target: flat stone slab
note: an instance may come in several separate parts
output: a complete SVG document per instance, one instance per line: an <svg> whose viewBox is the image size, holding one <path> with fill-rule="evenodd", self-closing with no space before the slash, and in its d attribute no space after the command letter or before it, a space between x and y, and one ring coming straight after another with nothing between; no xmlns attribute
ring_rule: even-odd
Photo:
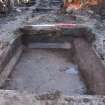
<svg viewBox="0 0 105 105"><path fill-rule="evenodd" d="M24 93L20 92L17 92L13 90L0 90L0 105L105 105L105 96L65 96L61 94L62 93L55 91L57 92L52 93L48 93L41 95L37 96L34 94L29 94L25 92Z"/></svg>

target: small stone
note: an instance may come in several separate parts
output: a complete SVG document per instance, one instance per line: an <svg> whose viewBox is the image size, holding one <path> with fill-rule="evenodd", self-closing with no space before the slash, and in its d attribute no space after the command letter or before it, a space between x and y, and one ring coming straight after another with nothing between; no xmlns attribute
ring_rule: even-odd
<svg viewBox="0 0 105 105"><path fill-rule="evenodd" d="M84 97L83 102L87 103L91 101L87 98L85 98Z"/></svg>
<svg viewBox="0 0 105 105"><path fill-rule="evenodd" d="M21 9L17 8L16 11L18 12L22 12Z"/></svg>
<svg viewBox="0 0 105 105"><path fill-rule="evenodd" d="M88 13L93 14L94 14L94 11L90 10L88 10Z"/></svg>

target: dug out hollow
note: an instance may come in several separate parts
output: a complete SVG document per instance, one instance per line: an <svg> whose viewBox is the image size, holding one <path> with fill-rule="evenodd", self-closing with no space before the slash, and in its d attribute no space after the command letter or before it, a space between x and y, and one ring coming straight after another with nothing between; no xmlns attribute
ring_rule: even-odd
<svg viewBox="0 0 105 105"><path fill-rule="evenodd" d="M93 41L94 37L94 35L91 30L86 27L78 25L71 27L70 28L70 24L65 27L60 24L61 25L57 25L52 28L52 24L51 27L46 27L46 28L42 26L39 28L33 25L34 26L26 26L21 29L22 33L22 34L15 39L14 39L13 43L8 45L3 51L0 56L1 56L2 60L0 62L0 84L1 88L5 89L23 91L27 91L38 94L55 90L61 91L63 93L67 95L82 94L92 94L101 95L105 94L105 85L104 66L100 60L91 46L91 42Z"/></svg>

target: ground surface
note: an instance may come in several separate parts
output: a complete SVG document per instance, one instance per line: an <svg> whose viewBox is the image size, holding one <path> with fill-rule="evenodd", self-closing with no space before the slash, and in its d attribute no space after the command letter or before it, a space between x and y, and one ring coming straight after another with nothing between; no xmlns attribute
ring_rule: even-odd
<svg viewBox="0 0 105 105"><path fill-rule="evenodd" d="M10 89L15 90L15 89L19 91L24 91L24 90L38 94L41 93L48 92L54 90L62 91L63 93L67 95L79 94L83 94L87 91L84 89L86 89L81 79L78 71L76 65L74 65L69 61L70 59L70 53L69 51L55 50L36 49L32 50L33 49L27 49L23 54L23 55L15 68L8 79L8 81L6 84L5 89Z"/></svg>
<svg viewBox="0 0 105 105"><path fill-rule="evenodd" d="M24 93L20 93L15 91L11 91L5 90L7 91L0 90L0 105L105 105L105 97L103 96L93 96L95 97L89 96L65 96L61 94L58 92L46 94L39 96L37 96L33 94Z"/></svg>

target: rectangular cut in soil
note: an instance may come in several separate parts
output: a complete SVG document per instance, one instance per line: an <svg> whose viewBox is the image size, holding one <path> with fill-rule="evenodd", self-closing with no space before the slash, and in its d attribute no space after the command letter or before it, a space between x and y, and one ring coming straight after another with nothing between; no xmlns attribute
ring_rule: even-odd
<svg viewBox="0 0 105 105"><path fill-rule="evenodd" d="M79 71L77 66L71 63L70 58L70 51L68 50L47 49L46 49L25 49L25 50L20 60L17 64L13 71L6 82L4 88L6 89L10 89L22 91L26 91L33 92L37 94L38 94L54 90L57 90L62 92L67 95L81 94L85 94L86 90L86 88L83 82L80 77Z"/></svg>

